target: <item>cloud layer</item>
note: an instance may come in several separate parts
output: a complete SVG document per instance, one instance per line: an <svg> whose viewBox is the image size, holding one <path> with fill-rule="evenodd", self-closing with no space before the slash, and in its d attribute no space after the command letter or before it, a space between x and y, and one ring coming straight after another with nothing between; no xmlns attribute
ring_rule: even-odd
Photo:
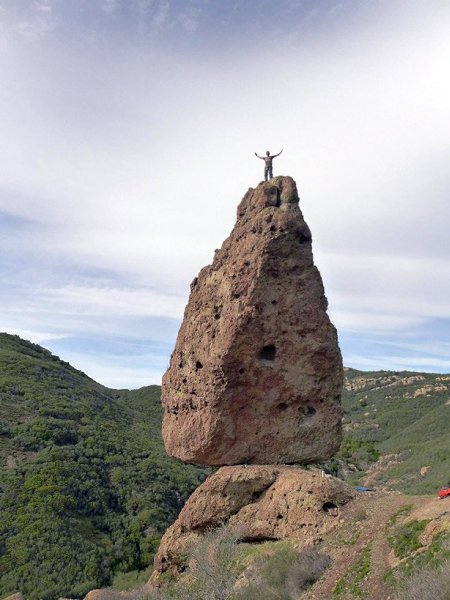
<svg viewBox="0 0 450 600"><path fill-rule="evenodd" d="M231 230L239 198L261 179L261 167L252 152L285 150L275 164L275 172L292 175L298 182L303 213L313 232L315 257L324 279L332 317L339 330L346 365L363 368L403 368L448 371L450 253L447 230L449 220L450 58L450 8L447 2L384 1L375 3L281 0L277 2L133 1L107 0L71 3L48 0L0 2L0 121L3 127L0 142L0 229L2 234L0 329L26 333L103 382L122 387L160 381L187 298L189 283Z"/></svg>

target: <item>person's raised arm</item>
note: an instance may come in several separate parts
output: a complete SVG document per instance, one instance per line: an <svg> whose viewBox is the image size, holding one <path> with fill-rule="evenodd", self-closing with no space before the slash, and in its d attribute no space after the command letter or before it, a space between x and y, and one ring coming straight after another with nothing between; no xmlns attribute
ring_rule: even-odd
<svg viewBox="0 0 450 600"><path fill-rule="evenodd" d="M260 156L255 152L255 156L256 156L261 159L264 159L264 157Z"/></svg>
<svg viewBox="0 0 450 600"><path fill-rule="evenodd" d="M282 153L283 149L277 154L272 156L272 158L274 158L278 156Z"/></svg>

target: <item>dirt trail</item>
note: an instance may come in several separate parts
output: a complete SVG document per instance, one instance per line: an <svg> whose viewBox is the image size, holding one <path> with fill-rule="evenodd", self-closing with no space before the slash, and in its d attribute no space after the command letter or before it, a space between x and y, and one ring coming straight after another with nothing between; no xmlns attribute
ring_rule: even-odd
<svg viewBox="0 0 450 600"><path fill-rule="evenodd" d="M360 564L365 550L370 547L370 572L360 581L359 588L363 596L371 600L396 600L396 594L383 581L383 576L392 565L390 561L392 553L386 538L386 526L392 516L404 506L413 505L410 517L415 519L436 518L446 514L450 507L450 501L446 507L445 503L434 498L419 496L409 496L393 493L368 494L357 498L348 511L342 515L343 521L323 543L322 550L332 558L332 565L327 571L324 578L320 580L302 597L306 600L329 600L333 598L333 591L340 580L354 570L356 565ZM344 591L339 599L358 597Z"/></svg>

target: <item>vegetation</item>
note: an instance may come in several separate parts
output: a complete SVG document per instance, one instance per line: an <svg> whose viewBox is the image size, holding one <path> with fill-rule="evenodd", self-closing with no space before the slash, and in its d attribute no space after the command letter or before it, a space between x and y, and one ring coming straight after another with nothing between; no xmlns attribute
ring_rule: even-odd
<svg viewBox="0 0 450 600"><path fill-rule="evenodd" d="M371 551L371 546L369 543L363 550L359 559L338 581L333 591L333 598L340 598L349 593L352 597L359 598L364 598L365 594L362 590L361 585L369 574L370 573Z"/></svg>
<svg viewBox="0 0 450 600"><path fill-rule="evenodd" d="M312 549L298 550L290 541L272 542L252 546L239 542L241 532L227 527L223 527L207 532L194 543L187 561L189 568L175 583L166 585L157 597L163 600L241 600L297 600L303 591L320 578L330 564L329 558Z"/></svg>
<svg viewBox="0 0 450 600"><path fill-rule="evenodd" d="M433 568L427 567L420 569L404 580L401 590L401 598L404 600L448 600L450 596L450 561L448 561L438 568Z"/></svg>
<svg viewBox="0 0 450 600"><path fill-rule="evenodd" d="M90 589L111 584L115 573L144 569L149 565L164 530L175 519L185 500L206 475L200 470L168 458L165 454L160 436L161 411L158 386L152 386L134 391L118 391L105 388L40 347L6 334L0 334L0 481L0 595L21 591L31 600L82 596Z"/></svg>
<svg viewBox="0 0 450 600"><path fill-rule="evenodd" d="M145 581L162 532L173 522L189 494L206 476L206 471L167 458L160 437L161 416L160 387L152 386L132 391L106 389L41 347L6 334L0 334L0 596L21 590L29 600L51 600L61 597L82 597L89 589L111 585L116 589L131 589ZM448 480L450 469L450 407L450 377L429 374L389 372L363 373L349 369L343 403L345 415L345 440L338 455L325 467L356 484L372 464L390 454L394 458L374 475L377 486L385 485L410 493L433 493ZM297 596L326 570L329 558L316 552L300 552L288 543L263 544L252 548L214 532L197 551L197 558L182 578L182 590L168 588L164 593L193 600L209 589L207 598L217 597L205 583L205 573L213 573L216 581L221 581L217 572L223 570L228 581L220 583L233 600L291 598ZM450 557L445 534L438 535L429 548L416 550L425 521L398 526L397 519L406 514L408 506L389 523L390 543L401 560L401 576L408 578L413 571L446 573L441 561ZM350 590L357 598L369 566L370 550L368 546L356 566L342 577L335 590L336 597ZM236 592L234 586L247 564L253 564L255 576ZM360 527L347 534L342 544L353 545L359 537Z"/></svg>
<svg viewBox="0 0 450 600"><path fill-rule="evenodd" d="M396 529L395 534L388 535L388 540L389 544L394 551L397 557L401 559L405 558L421 547L422 545L419 540L419 536L423 531L429 521L427 520L420 520L422 521L413 520Z"/></svg>
<svg viewBox="0 0 450 600"><path fill-rule="evenodd" d="M423 599L446 600L450 597L448 590L450 557L450 530L443 525L443 529L434 535L431 542L424 545L421 541L421 535L429 522L428 520L400 520L408 515L412 506L408 505L403 507L391 518L386 527L387 540L400 562L397 567L388 571L385 575L385 582L396 587L401 597L409 600L419 598Z"/></svg>
<svg viewBox="0 0 450 600"><path fill-rule="evenodd" d="M344 441L338 454L324 468L356 484L365 476L367 468L381 457L388 455L392 458L374 474L375 485L396 489L408 494L433 494L450 479L450 438L448 434L450 427L450 376L410 372L364 372L348 369L346 373L346 387L342 401L344 412Z"/></svg>

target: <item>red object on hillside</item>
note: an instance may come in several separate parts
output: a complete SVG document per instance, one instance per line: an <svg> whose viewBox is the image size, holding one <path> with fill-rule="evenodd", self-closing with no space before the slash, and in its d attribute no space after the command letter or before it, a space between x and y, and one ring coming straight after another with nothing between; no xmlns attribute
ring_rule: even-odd
<svg viewBox="0 0 450 600"><path fill-rule="evenodd" d="M439 498L442 499L446 497L450 497L450 486L446 488L442 488L438 493Z"/></svg>

